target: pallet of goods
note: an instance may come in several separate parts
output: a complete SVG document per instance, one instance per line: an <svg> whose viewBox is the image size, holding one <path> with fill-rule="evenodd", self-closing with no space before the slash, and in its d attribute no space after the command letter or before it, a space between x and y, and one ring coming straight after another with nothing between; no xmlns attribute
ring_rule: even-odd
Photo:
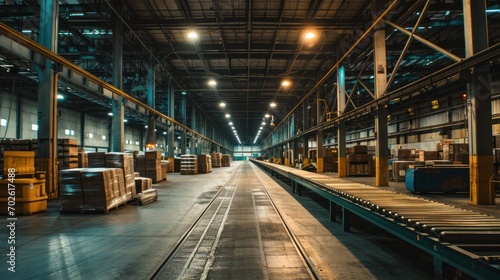
<svg viewBox="0 0 500 280"><path fill-rule="evenodd" d="M198 173L207 173L212 172L212 169L211 156L206 154L200 154L202 155L198 155Z"/></svg>
<svg viewBox="0 0 500 280"><path fill-rule="evenodd" d="M194 175L198 174L198 163L197 156L195 155L181 155L181 170L180 174L183 175Z"/></svg>
<svg viewBox="0 0 500 280"><path fill-rule="evenodd" d="M221 163L222 167L230 167L231 157L231 155L229 154L222 154L222 156Z"/></svg>
<svg viewBox="0 0 500 280"><path fill-rule="evenodd" d="M123 169L119 168L81 168L77 169L68 169L60 172L59 176L61 181L60 189L63 194L63 198L61 201L60 213L107 213L109 210L118 208L126 204L131 198L130 193L126 191L124 182ZM78 181L78 172L80 179ZM80 182L80 188L78 185Z"/></svg>
<svg viewBox="0 0 500 280"><path fill-rule="evenodd" d="M116 153L111 152L106 154L105 158L106 162L105 166L109 168L119 168L123 169L123 180L124 178L126 192L130 193L132 200L136 198L135 186L134 177L135 177L134 172L134 161L132 153Z"/></svg>
<svg viewBox="0 0 500 280"><path fill-rule="evenodd" d="M222 154L217 152L215 152L210 154L212 163L212 167L221 167L222 165Z"/></svg>

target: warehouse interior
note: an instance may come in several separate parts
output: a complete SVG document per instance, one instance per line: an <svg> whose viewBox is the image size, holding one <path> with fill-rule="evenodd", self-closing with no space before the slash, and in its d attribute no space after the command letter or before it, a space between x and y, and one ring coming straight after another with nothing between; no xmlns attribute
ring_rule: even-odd
<svg viewBox="0 0 500 280"><path fill-rule="evenodd" d="M424 197L430 193L435 201L442 199L496 218L489 225L478 227L494 253L488 254L485 272L477 272L449 256L452 265L459 266L474 279L497 274L500 255L500 212L497 206L500 187L500 2L491 0L472 1L458 0L289 0L223 0L203 1L181 0L0 0L0 161L3 171L0 214L8 215L10 189L6 187L15 180L43 194L43 198L19 203L18 215L35 216L53 211L58 214L93 214L95 209L109 214L133 201L137 204L161 203L165 188L192 177L204 176L239 166L246 170L248 162L263 169L283 184L289 184L292 195L314 194L328 200L330 215L338 207L355 211L330 196L335 190L324 192L323 176ZM116 181L113 198L106 197L96 205L82 202L84 190L75 195L75 184L94 186L99 181ZM443 278L444 268L435 264L435 278Z"/></svg>

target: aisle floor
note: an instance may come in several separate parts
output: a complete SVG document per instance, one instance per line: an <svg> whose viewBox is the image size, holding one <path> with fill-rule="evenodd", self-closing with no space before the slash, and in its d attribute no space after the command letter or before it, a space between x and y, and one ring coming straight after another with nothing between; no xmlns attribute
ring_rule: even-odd
<svg viewBox="0 0 500 280"><path fill-rule="evenodd" d="M144 206L127 205L121 209L113 210L106 214L59 214L58 201L50 201L48 211L28 216L18 216L15 232L16 240L16 273L7 271L7 242L8 230L6 226L0 227L1 262L0 279L147 279L173 249L179 239L204 209L215 194L228 180L233 172L242 165L250 162L232 162L231 167L214 168L212 174L182 175L169 172L167 181L154 185L160 195L158 201ZM343 232L340 223L330 223L327 209L312 195L297 196L291 193L290 187L279 184L258 168L253 168L256 174L265 185L281 213L313 262L322 279L432 279L432 270L424 264L417 264L415 260L419 252L409 249L400 241L380 231L369 233L361 231ZM261 276L265 279L273 279L268 276ZM236 277L228 279L244 279Z"/></svg>

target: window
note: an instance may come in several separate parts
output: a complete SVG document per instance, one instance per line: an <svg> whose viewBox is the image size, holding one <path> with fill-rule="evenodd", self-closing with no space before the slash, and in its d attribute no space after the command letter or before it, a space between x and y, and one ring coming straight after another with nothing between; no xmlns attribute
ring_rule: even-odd
<svg viewBox="0 0 500 280"><path fill-rule="evenodd" d="M36 124L32 124L32 126L31 126L33 131L37 131L38 129L38 125Z"/></svg>

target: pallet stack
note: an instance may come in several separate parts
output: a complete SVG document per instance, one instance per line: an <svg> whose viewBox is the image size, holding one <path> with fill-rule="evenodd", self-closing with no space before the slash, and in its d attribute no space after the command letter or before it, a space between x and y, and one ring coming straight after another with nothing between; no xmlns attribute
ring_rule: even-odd
<svg viewBox="0 0 500 280"><path fill-rule="evenodd" d="M348 151L347 160L347 176L374 176L374 170L373 155L368 153L368 147L365 145L355 145L357 146L350 147Z"/></svg>
<svg viewBox="0 0 500 280"><path fill-rule="evenodd" d="M79 151L78 154L78 167L81 168L87 168L89 163L88 162L88 154L84 151Z"/></svg>
<svg viewBox="0 0 500 280"><path fill-rule="evenodd" d="M222 165L222 154L217 152L214 152L210 154L212 162L212 167L221 167Z"/></svg>
<svg viewBox="0 0 500 280"><path fill-rule="evenodd" d="M200 154L202 155L198 155L198 173L207 173L212 172L212 167L211 156L206 154Z"/></svg>
<svg viewBox="0 0 500 280"><path fill-rule="evenodd" d="M106 159L106 153L104 152L93 152L87 154L88 160L88 167L90 168L94 168L105 167Z"/></svg>
<svg viewBox="0 0 500 280"><path fill-rule="evenodd" d="M125 204L131 199L130 192L126 192L123 172L123 168L80 168L76 169L70 169L64 170L59 173L61 200L61 204L60 213L91 213L95 212L102 213L106 213L110 210Z"/></svg>
<svg viewBox="0 0 500 280"><path fill-rule="evenodd" d="M181 155L181 168L180 175L194 175L198 174L198 163L197 156L195 155Z"/></svg>
<svg viewBox="0 0 500 280"><path fill-rule="evenodd" d="M151 178L143 177L136 177L135 179L135 183L136 193L138 194L143 192L144 191L152 189L152 180Z"/></svg>
<svg viewBox="0 0 500 280"><path fill-rule="evenodd" d="M221 166L224 167L230 167L231 157L231 155L229 154L222 154L221 162Z"/></svg>
<svg viewBox="0 0 500 280"><path fill-rule="evenodd" d="M78 144L77 140L73 139L57 139L57 155L59 163L59 170L69 169L78 167Z"/></svg>
<svg viewBox="0 0 500 280"><path fill-rule="evenodd" d="M161 160L161 167L162 171L160 172L162 172L161 176L162 174L162 181L168 180L167 179L167 174L170 167L169 161L167 160Z"/></svg>
<svg viewBox="0 0 500 280"><path fill-rule="evenodd" d="M162 175L162 165L161 160L160 151L146 151L144 155L139 155L141 154L136 155L135 160L135 170L139 173L141 177L146 177L152 179L153 183L157 183L163 180L163 179L167 177Z"/></svg>
<svg viewBox="0 0 500 280"><path fill-rule="evenodd" d="M125 183L125 188L126 192L131 194L131 199L135 199L136 197L134 177L134 164L133 155L130 153L107 153L105 157L106 161L105 167L110 168L119 168L123 170L123 174L122 176Z"/></svg>
<svg viewBox="0 0 500 280"><path fill-rule="evenodd" d="M82 168L75 169L71 169L61 170L59 173L59 188L60 194L59 199L61 203L61 208L60 208L63 212L68 210L73 211L80 211L85 209L85 205L83 196L83 192L81 174Z"/></svg>
<svg viewBox="0 0 500 280"><path fill-rule="evenodd" d="M324 165L324 172L338 172L338 149L334 148L325 148L323 163Z"/></svg>

